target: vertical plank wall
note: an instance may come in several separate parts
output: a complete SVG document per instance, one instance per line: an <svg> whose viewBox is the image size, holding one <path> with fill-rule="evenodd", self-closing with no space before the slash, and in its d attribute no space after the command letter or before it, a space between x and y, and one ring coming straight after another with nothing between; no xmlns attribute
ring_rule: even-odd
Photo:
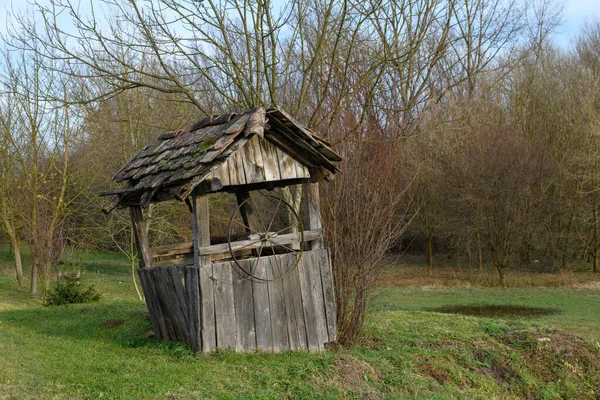
<svg viewBox="0 0 600 400"><path fill-rule="evenodd" d="M249 279L233 262L216 263L201 268L186 266L178 272L177 267L158 267L138 269L140 278L146 297L155 333L159 339L185 342L198 351L210 352L217 348L232 348L239 352L261 351L274 352L289 350L322 350L326 342L335 341L335 306L329 254L326 248L303 252L299 265L281 279L267 282ZM273 277L277 257L281 263L292 263L295 257L293 253L261 258L255 269L257 275Z"/></svg>

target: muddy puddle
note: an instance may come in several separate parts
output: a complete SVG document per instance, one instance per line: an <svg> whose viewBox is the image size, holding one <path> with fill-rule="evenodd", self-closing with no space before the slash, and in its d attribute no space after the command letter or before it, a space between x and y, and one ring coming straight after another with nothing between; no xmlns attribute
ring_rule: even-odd
<svg viewBox="0 0 600 400"><path fill-rule="evenodd" d="M479 317L496 318L505 318L509 319L518 318L534 318L561 313L560 310L552 308L509 305L461 305L445 306L425 309L428 311L450 314L459 314Z"/></svg>

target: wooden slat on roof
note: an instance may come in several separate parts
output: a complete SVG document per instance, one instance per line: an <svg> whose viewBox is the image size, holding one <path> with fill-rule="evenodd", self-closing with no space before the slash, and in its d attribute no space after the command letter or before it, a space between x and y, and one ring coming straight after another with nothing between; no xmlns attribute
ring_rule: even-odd
<svg viewBox="0 0 600 400"><path fill-rule="evenodd" d="M239 114L228 114L204 117L186 130L162 134L155 143L147 145L128 162L112 179L116 182L127 182L127 191L114 193L121 195L121 200L140 203L142 196L145 204L154 193L172 192L178 199L184 199L210 173L221 166L225 161L254 135L265 136L281 151L287 153L308 168L325 168L333 172L338 171L331 161L341 161L340 157L330 149L326 141L322 140L313 132L302 126L283 110L277 109L266 110L261 107Z"/></svg>

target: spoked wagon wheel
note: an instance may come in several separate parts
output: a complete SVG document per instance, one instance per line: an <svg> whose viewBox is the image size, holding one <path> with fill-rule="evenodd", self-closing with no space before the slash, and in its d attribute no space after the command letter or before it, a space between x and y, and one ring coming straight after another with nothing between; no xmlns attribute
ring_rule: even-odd
<svg viewBox="0 0 600 400"><path fill-rule="evenodd" d="M264 194L256 200L250 197L243 201L235 210L231 216L228 227L228 236L227 241L230 254L233 261L248 278L263 281L272 281L281 278L293 270L298 264L302 256L303 228L299 215L289 203L279 197ZM275 256L268 259L264 257Z"/></svg>

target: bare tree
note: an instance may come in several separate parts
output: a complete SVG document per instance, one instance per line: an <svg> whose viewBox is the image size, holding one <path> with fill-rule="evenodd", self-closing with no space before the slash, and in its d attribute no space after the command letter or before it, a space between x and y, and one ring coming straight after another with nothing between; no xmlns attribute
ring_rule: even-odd
<svg viewBox="0 0 600 400"><path fill-rule="evenodd" d="M20 289L24 286L24 282L20 243L18 211L17 180L17 169L18 167L11 144L10 138L15 128L13 118L13 106L11 97L6 97L0 109L0 215L4 230L9 237L14 256L16 278Z"/></svg>
<svg viewBox="0 0 600 400"><path fill-rule="evenodd" d="M69 158L73 137L77 132L72 123L68 107L56 108L43 99L43 94L53 90L62 91L64 97L67 93L68 87L59 79L46 73L42 68L37 55L30 53L18 53L17 57L7 58L4 79L4 86L7 91L7 96L11 98L14 123L11 130L6 135L10 149L19 167L14 169L12 179L18 180L19 216L24 236L32 250L34 261L30 291L34 294L37 290L35 273L37 273L42 284L42 294L45 295L49 289L51 268L58 258L62 247L62 227L69 202L68 188Z"/></svg>

